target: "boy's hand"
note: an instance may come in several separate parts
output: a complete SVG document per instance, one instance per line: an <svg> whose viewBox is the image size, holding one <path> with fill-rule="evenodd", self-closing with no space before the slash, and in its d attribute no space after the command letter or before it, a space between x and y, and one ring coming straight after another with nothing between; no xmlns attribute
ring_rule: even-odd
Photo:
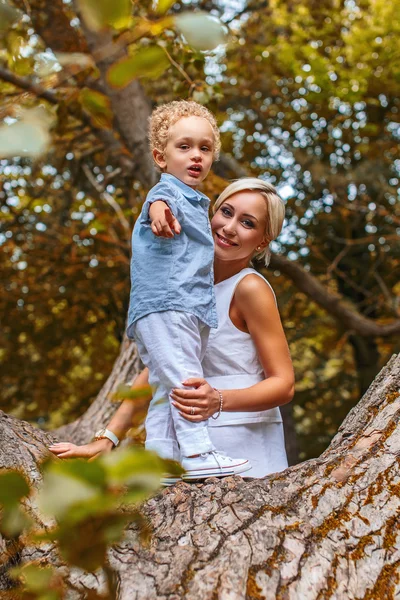
<svg viewBox="0 0 400 600"><path fill-rule="evenodd" d="M178 221L174 216L170 209L164 201L156 201L150 205L149 216L151 220L151 227L152 231L156 236L169 238L174 237L174 233L179 234L181 231L181 227Z"/></svg>

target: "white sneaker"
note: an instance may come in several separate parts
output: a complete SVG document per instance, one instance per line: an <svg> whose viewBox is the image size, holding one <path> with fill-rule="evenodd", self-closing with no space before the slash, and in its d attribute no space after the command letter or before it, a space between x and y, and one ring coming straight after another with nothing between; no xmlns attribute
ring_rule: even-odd
<svg viewBox="0 0 400 600"><path fill-rule="evenodd" d="M251 463L246 459L234 459L221 452L216 451L212 451L193 458L184 457L181 462L182 466L186 472L181 476L184 481L200 479L205 479L209 477L223 477L242 473L251 469Z"/></svg>

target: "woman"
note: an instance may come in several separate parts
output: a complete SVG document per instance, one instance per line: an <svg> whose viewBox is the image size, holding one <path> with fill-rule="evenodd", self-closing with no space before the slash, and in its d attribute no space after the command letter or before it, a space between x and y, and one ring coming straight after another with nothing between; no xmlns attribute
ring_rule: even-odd
<svg viewBox="0 0 400 600"><path fill-rule="evenodd" d="M209 420L209 433L216 447L234 458L244 455L252 463L252 469L245 476L260 477L287 468L281 415L278 407L292 400L294 385L294 375L286 340L282 327L272 287L250 266L252 257L264 258L267 265L270 257L269 243L280 234L284 217L284 206L274 187L257 178L244 178L229 185L216 201L211 222L215 246L214 275L219 327L211 332L203 365L204 379L190 379L182 383L196 389L174 389L172 395L174 404L188 421ZM110 439L102 438L84 446L62 443L53 445L50 449L61 458L76 456L92 457L100 453L111 450L114 445ZM108 429L120 436L130 428L133 407L131 402L124 402L108 425ZM156 398L151 403L147 419L162 418L162 411L169 408L153 406ZM136 378L135 387L147 383L146 369ZM146 439L146 448L152 448L153 440Z"/></svg>

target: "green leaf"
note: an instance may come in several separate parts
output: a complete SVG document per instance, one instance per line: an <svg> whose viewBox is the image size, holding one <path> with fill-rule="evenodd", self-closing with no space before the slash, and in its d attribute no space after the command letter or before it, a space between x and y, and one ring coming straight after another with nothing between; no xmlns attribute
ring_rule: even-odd
<svg viewBox="0 0 400 600"><path fill-rule="evenodd" d="M88 28L94 31L100 31L107 28L122 29L129 27L131 20L132 5L131 0L78 0L77 2L82 17Z"/></svg>
<svg viewBox="0 0 400 600"><path fill-rule="evenodd" d="M95 124L101 127L111 127L113 118L110 99L103 94L94 90L90 90L89 88L83 88L80 92L79 98L83 108L90 114Z"/></svg>
<svg viewBox="0 0 400 600"><path fill-rule="evenodd" d="M170 64L168 59L163 50L157 46L150 46L138 50L133 56L125 58L116 63L109 68L107 75L108 82L112 87L120 89L127 86L133 80L140 77L157 78L167 69Z"/></svg>
<svg viewBox="0 0 400 600"><path fill-rule="evenodd" d="M10 471L0 474L0 503L5 507L11 507L17 505L23 497L28 495L30 491L29 484L23 475L15 471Z"/></svg>
<svg viewBox="0 0 400 600"><path fill-rule="evenodd" d="M32 524L32 520L26 514L18 505L13 507L8 507L3 509L1 517L0 528L0 532L9 538L15 538L17 537Z"/></svg>
<svg viewBox="0 0 400 600"><path fill-rule="evenodd" d="M87 503L95 500L102 490L104 478L104 471L98 461L94 462L76 461L69 461L64 463L54 463L44 474L42 486L38 494L38 507L46 514L51 515L58 519L65 518L77 505Z"/></svg>
<svg viewBox="0 0 400 600"><path fill-rule="evenodd" d="M73 477L84 482L103 489L105 485L105 480L106 474L104 469L98 461L89 462L83 459L69 459L71 460L55 462L51 460L47 462L44 469L45 473L51 472Z"/></svg>
<svg viewBox="0 0 400 600"><path fill-rule="evenodd" d="M49 117L45 110L39 107L34 109L27 110L22 113L22 118L18 121L9 125L4 125L0 126L0 158L10 158L22 156L28 156L35 159L45 153L50 144L51 139L49 131L51 122Z"/></svg>
<svg viewBox="0 0 400 600"><path fill-rule="evenodd" d="M177 0L157 0L156 4L155 11L158 14L163 14L167 12L171 6L175 4Z"/></svg>
<svg viewBox="0 0 400 600"><path fill-rule="evenodd" d="M20 19L23 13L18 9L11 5L5 0L0 0L0 33L7 30L12 24Z"/></svg>
<svg viewBox="0 0 400 600"><path fill-rule="evenodd" d="M144 400L148 401L152 397L153 393L152 387L149 385L137 387L132 387L122 384L120 384L114 394L114 399L119 401L127 399L134 400Z"/></svg>
<svg viewBox="0 0 400 600"><path fill-rule="evenodd" d="M59 52L55 54L58 63L62 66L77 65L83 69L87 68L91 68L95 67L95 62L90 54L88 54L77 52Z"/></svg>
<svg viewBox="0 0 400 600"><path fill-rule="evenodd" d="M224 27L218 19L203 12L195 13L184 13L175 17L175 23L177 28L191 46L198 50L203 51L212 50L221 44L225 43L226 39L226 32Z"/></svg>
<svg viewBox="0 0 400 600"><path fill-rule="evenodd" d="M14 567L10 572L11 576L22 578L26 589L31 592L39 593L47 590L55 574L55 569L50 566L46 566L42 567L34 564L28 564L21 567Z"/></svg>
<svg viewBox="0 0 400 600"><path fill-rule="evenodd" d="M155 483L159 486L159 481L165 469L163 462L156 454L137 447L119 449L100 457L99 461L103 464L107 472L107 477L111 484L141 484L147 486L153 487Z"/></svg>

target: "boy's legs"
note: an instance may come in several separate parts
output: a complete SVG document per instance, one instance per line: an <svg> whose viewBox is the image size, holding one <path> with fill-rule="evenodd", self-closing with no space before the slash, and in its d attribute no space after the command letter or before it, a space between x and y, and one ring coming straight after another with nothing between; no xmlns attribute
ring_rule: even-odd
<svg viewBox="0 0 400 600"><path fill-rule="evenodd" d="M150 373L149 382L153 386L158 386L150 403L145 423L146 435L146 440L145 445L146 449L154 451L163 458L178 461L180 460L180 453L173 422L168 397L168 392L159 385L159 382L152 381L152 376Z"/></svg>
<svg viewBox="0 0 400 600"><path fill-rule="evenodd" d="M171 405L169 395L173 387L182 387L182 382L189 377L203 377L201 361L205 351L208 331L197 317L182 311L165 311L158 313L152 313L138 320L134 326L135 337L142 360L148 367L153 381L157 378L161 389L166 391L174 427L182 456L189 456L209 452L215 449L208 435L207 422L192 423L180 416L176 408ZM149 446L151 441L150 434L155 438L162 439L155 431L157 427L171 436L171 430L170 424L162 424L160 420L167 417L166 407L162 407L162 415L160 419L152 418L159 407L152 405L149 425L157 424L147 436Z"/></svg>

